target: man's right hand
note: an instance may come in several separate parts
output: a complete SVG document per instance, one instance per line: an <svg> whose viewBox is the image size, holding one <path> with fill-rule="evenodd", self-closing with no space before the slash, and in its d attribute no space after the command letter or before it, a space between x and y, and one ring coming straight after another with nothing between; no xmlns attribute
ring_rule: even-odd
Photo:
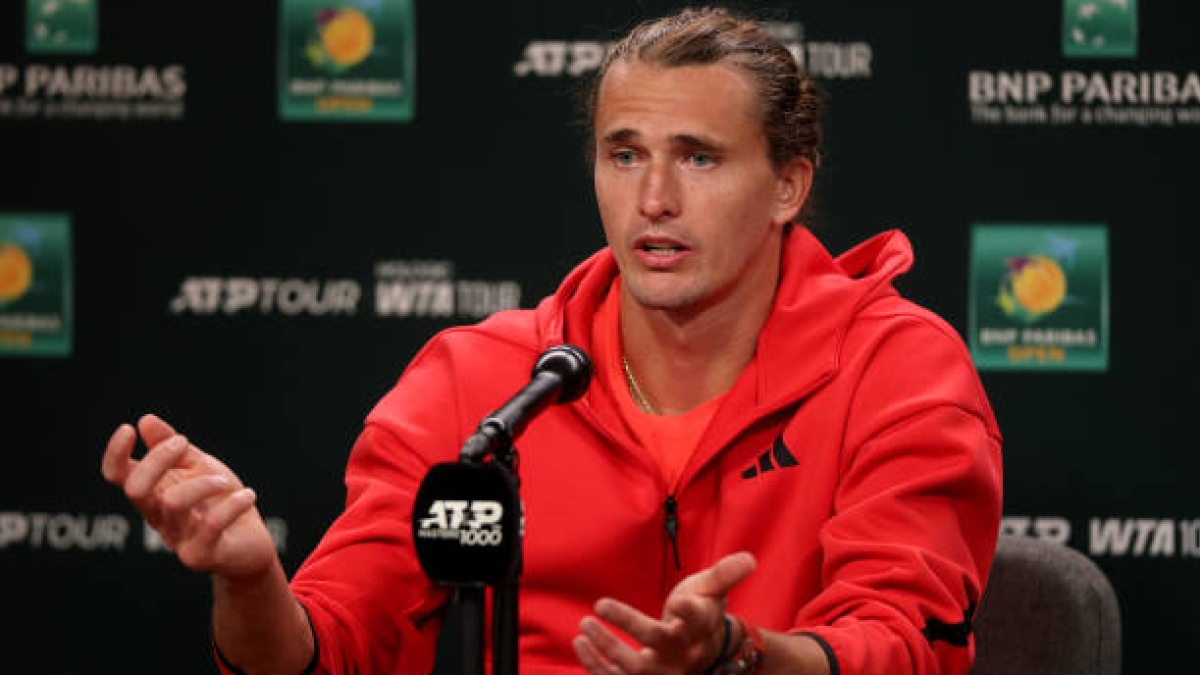
<svg viewBox="0 0 1200 675"><path fill-rule="evenodd" d="M255 495L222 462L197 448L158 417L146 414L137 423L137 430L125 423L113 433L103 458L102 471L106 479L121 489L187 568L213 574L213 638L226 658L245 673L300 673L315 653L315 644L307 616L290 590L272 539L255 505ZM138 461L132 456L139 432L150 451Z"/></svg>
<svg viewBox="0 0 1200 675"><path fill-rule="evenodd" d="M256 496L221 462L193 445L164 421L153 415L145 415L137 423L137 433L130 424L122 424L110 438L102 463L103 476L111 483L121 488L149 524L190 570L208 572L234 582L253 579L269 572L277 560L274 544L260 514L254 507ZM139 431L149 450L141 460L132 459Z"/></svg>

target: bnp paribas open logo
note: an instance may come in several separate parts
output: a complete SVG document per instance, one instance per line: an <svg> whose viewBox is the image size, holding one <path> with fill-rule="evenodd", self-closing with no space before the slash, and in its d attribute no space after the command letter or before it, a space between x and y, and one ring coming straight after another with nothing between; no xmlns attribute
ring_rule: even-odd
<svg viewBox="0 0 1200 675"><path fill-rule="evenodd" d="M96 52L98 27L96 0L26 0L26 51L33 53L90 54Z"/></svg>
<svg viewBox="0 0 1200 675"><path fill-rule="evenodd" d="M310 63L316 68L334 75L339 75L361 64L371 53L375 45L374 27L370 19L360 10L352 7L322 9L316 12L306 47L306 54Z"/></svg>
<svg viewBox="0 0 1200 675"><path fill-rule="evenodd" d="M341 2L326 0L283 0L281 11L279 101L281 118L287 120L405 121L412 118L415 105L415 32L412 0L345 0Z"/></svg>
<svg viewBox="0 0 1200 675"><path fill-rule="evenodd" d="M1070 57L1094 57L1099 58L1122 57L1135 57L1137 53L1137 0L1064 0L1062 37L1064 55Z"/></svg>
<svg viewBox="0 0 1200 675"><path fill-rule="evenodd" d="M969 343L976 365L982 369L1005 370L1105 370L1108 362L1108 273L1106 228L1101 225L1018 224L977 224L972 229Z"/></svg>
<svg viewBox="0 0 1200 675"><path fill-rule="evenodd" d="M69 217L62 214L0 214L0 356L67 356L71 353L72 287L70 233Z"/></svg>

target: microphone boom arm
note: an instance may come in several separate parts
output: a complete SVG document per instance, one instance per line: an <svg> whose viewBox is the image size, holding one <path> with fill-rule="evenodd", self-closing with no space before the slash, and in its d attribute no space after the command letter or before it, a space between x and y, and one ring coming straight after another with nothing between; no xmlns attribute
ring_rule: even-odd
<svg viewBox="0 0 1200 675"><path fill-rule="evenodd" d="M581 397L590 383L592 371L591 360L584 351L570 344L562 344L544 351L533 367L531 381L498 409L483 419L474 434L467 439L460 452L460 461L466 463L481 463L489 455L509 451L516 438L523 432L529 421L551 405L570 402Z"/></svg>

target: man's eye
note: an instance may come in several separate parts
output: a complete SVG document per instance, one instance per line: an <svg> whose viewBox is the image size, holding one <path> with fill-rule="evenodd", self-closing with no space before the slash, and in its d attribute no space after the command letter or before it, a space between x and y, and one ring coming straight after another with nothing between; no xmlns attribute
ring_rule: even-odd
<svg viewBox="0 0 1200 675"><path fill-rule="evenodd" d="M625 166L632 165L637 157L632 150L615 150L611 155L614 162L619 165Z"/></svg>
<svg viewBox="0 0 1200 675"><path fill-rule="evenodd" d="M694 166L701 168L712 166L716 160L712 155L700 152L690 153L688 158L690 163Z"/></svg>

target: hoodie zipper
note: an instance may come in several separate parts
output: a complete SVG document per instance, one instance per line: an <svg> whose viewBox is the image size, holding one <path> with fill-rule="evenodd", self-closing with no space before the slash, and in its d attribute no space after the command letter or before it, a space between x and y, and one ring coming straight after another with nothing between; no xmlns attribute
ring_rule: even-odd
<svg viewBox="0 0 1200 675"><path fill-rule="evenodd" d="M665 515L663 524L664 532L668 537L672 553L672 559L676 572L682 572L682 565L678 545L678 534L680 525L678 511L678 504L673 491L667 497L663 505ZM605 428L595 410L585 400L580 409L589 420L593 426L615 446L622 447L650 469L658 469L652 465L645 454L630 447ZM675 486L676 490L679 484ZM670 587L674 586L673 582Z"/></svg>
<svg viewBox="0 0 1200 675"><path fill-rule="evenodd" d="M665 513L664 530L670 541L675 567L678 572L682 570L677 541L679 527L679 523L677 503L673 493L666 498L664 505Z"/></svg>

